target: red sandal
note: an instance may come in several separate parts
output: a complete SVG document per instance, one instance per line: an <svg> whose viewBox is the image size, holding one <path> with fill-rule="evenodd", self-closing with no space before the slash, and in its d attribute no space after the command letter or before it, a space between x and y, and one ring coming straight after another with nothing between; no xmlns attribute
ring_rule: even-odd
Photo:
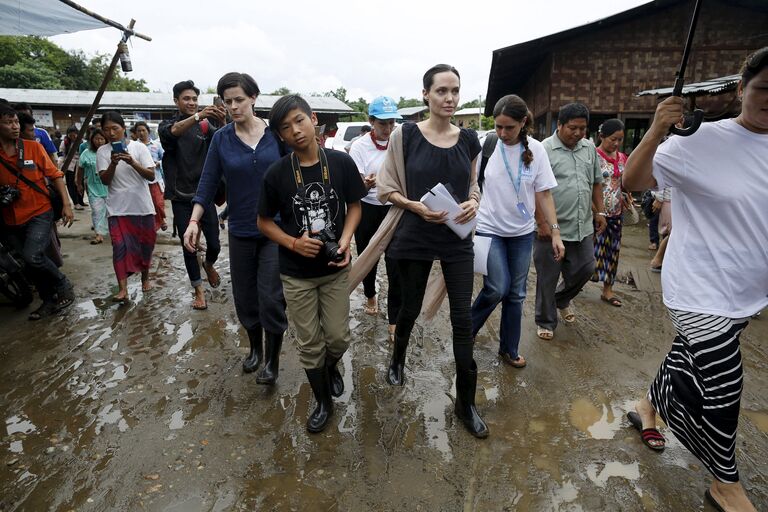
<svg viewBox="0 0 768 512"><path fill-rule="evenodd" d="M641 434L641 438L644 444L649 448L655 451L663 451L665 448L665 437L655 428L650 428L642 429L642 421L638 413L634 412L628 412L627 416L630 422Z"/></svg>

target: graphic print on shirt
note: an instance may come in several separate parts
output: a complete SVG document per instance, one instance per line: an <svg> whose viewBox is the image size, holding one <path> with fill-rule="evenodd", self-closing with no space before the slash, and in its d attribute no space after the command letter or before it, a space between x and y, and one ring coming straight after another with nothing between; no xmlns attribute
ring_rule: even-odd
<svg viewBox="0 0 768 512"><path fill-rule="evenodd" d="M334 222L338 214L339 203L336 191L329 185L325 185L321 182L313 182L302 188L298 189L292 200L294 217L302 231L316 232L327 228L335 232Z"/></svg>

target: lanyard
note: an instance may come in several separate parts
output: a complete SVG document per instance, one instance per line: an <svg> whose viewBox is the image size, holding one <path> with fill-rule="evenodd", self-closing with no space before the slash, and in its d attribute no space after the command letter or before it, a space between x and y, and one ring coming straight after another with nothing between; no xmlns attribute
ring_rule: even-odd
<svg viewBox="0 0 768 512"><path fill-rule="evenodd" d="M508 175L515 189L518 201L520 202L519 194L521 183L521 178L524 164L523 157L523 149L521 144L521 150L518 169L517 179L515 180L512 176L512 172L509 165L505 150L504 150L502 141L499 139L497 143L500 151L502 155L505 168Z"/></svg>
<svg viewBox="0 0 768 512"><path fill-rule="evenodd" d="M291 153L291 161L293 169L295 181L298 189L301 189L304 185L303 177L298 158L295 153ZM319 158L322 168L322 178L324 186L330 183L327 158L322 148L319 148Z"/></svg>

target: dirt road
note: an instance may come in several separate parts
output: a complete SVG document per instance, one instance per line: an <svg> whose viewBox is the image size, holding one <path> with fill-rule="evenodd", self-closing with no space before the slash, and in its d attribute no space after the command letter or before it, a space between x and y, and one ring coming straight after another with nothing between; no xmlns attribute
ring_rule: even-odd
<svg viewBox="0 0 768 512"><path fill-rule="evenodd" d="M137 277L130 279L131 303L121 306L108 300L116 288L108 243L93 247L81 238L89 234L87 216L81 213L74 229L64 232L65 269L76 286L77 302L67 313L38 323L26 321L27 312L0 306L0 397L6 427L0 434L0 510L153 510L170 511L277 510L346 511L380 510L463 511L671 511L700 510L710 475L668 432L668 449L660 455L646 449L624 416L646 389L674 336L655 284L644 275L644 291L626 283L616 285L625 307L615 309L599 300L599 286L590 282L575 303L579 320L572 326L560 326L553 341L544 342L535 337L531 271L521 350L530 364L520 371L498 363L498 310L477 338L476 357L479 367L478 406L492 433L487 440L474 440L455 420L452 411L454 375L446 304L433 324L418 323L408 356L406 387L393 389L383 378L390 351L384 314L374 318L362 314L362 290L352 294L352 345L343 362L346 391L338 402L331 426L321 435L308 435L304 426L312 394L297 360L291 332L286 337L278 386L266 389L240 370L248 341L234 314L225 241L220 264L224 284L209 293L209 310L194 311L180 250L167 233L160 235L154 262L155 289L142 294ZM737 452L742 481L758 510L768 510L768 317L752 323L741 340L746 374ZM627 228L619 275L648 266L647 238L640 226Z"/></svg>

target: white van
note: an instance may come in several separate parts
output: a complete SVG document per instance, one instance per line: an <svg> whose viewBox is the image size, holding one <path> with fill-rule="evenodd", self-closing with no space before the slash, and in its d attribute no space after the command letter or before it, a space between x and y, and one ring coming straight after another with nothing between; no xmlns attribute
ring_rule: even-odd
<svg viewBox="0 0 768 512"><path fill-rule="evenodd" d="M360 129L364 126L371 126L368 122L363 121L359 122L338 122L336 136L327 138L325 142L325 147L342 151L351 144L352 139L361 134Z"/></svg>

